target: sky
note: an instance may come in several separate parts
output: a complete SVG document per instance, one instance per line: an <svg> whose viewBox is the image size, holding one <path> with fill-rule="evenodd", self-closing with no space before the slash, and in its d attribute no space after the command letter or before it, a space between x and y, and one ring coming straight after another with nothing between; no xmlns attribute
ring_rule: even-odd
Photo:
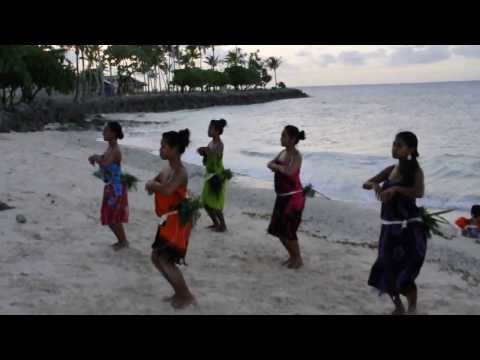
<svg viewBox="0 0 480 360"><path fill-rule="evenodd" d="M343 85L429 82L480 80L480 45L224 45L215 47L215 54L223 58L228 52L237 46L248 53L260 50L260 55L263 59L273 56L282 58L282 63L277 72L277 81L283 81L288 87L302 87L322 85ZM72 52L69 57L73 61L74 57ZM209 50L206 55L211 55Z"/></svg>
<svg viewBox="0 0 480 360"><path fill-rule="evenodd" d="M461 46L451 45L236 45L247 52L260 51L260 56L264 58L271 56L281 57L283 62L277 72L278 81L282 81L288 86L342 85L363 84L404 83L480 80L480 45L465 45ZM236 46L223 46L215 52L223 54Z"/></svg>

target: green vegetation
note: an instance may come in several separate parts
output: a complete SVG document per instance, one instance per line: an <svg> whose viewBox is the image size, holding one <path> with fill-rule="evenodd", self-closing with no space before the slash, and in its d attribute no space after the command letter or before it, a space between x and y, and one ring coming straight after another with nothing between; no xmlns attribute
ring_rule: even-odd
<svg viewBox="0 0 480 360"><path fill-rule="evenodd" d="M5 107L12 108L15 104L17 92L21 92L21 97L17 102L31 103L39 92L44 88L50 95L53 90L63 93L68 93L73 90L75 81L75 75L73 67L66 61L65 54L65 49L60 49L49 46L25 45L17 46L0 46L0 80L1 104Z"/></svg>
<svg viewBox="0 0 480 360"><path fill-rule="evenodd" d="M177 92L193 91L212 92L227 89L243 90L265 88L272 78L268 71L273 70L276 87L286 87L283 83L277 84L277 71L282 59L273 57L263 60L258 51L248 54L238 47L228 52L222 60L215 52L215 45L17 45L9 46L0 46L0 103L5 108L11 108L21 102L32 103L40 91L45 90L49 96L54 92L73 95L74 102L82 102L92 98L107 96L106 89L110 85L110 95L124 95L136 93ZM70 54L71 60L66 56Z"/></svg>

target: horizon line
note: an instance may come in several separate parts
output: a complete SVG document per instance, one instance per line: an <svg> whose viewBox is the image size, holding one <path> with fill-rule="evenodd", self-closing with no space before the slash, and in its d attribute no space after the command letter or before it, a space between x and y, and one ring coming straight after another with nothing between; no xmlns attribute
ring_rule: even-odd
<svg viewBox="0 0 480 360"><path fill-rule="evenodd" d="M297 85L287 86L290 88L295 88L318 87L331 87L354 86L370 86L393 85L407 85L428 84L451 83L476 82L480 82L480 78L476 80L453 80L431 81L405 82L391 83L367 83L345 84L340 84L318 85Z"/></svg>

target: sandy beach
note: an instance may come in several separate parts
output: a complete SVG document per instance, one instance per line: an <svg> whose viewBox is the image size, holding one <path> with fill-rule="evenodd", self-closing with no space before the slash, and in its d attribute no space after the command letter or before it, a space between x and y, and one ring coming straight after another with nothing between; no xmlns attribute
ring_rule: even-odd
<svg viewBox="0 0 480 360"><path fill-rule="evenodd" d="M97 132L69 132L46 131L37 133L18 133L0 134L0 200L15 208L0 212L0 314L266 314L388 314L393 307L387 297L379 297L375 290L367 286L369 271L376 257L376 246L380 230L379 209L352 203L329 200L319 197L308 199L299 235L305 266L295 271L280 266L286 255L278 240L265 233L274 202L272 185L256 183L253 179L235 177L229 185L227 205L225 212L229 231L225 234L212 233L204 228L210 223L204 212L191 236L186 262L189 266L181 268L199 306L177 311L160 299L172 293L171 288L150 262L150 250L158 221L153 209L153 199L143 191L144 182L152 178L162 166L160 158L141 150L123 147L124 169L142 179L137 191L129 192L130 222L125 228L132 248L116 253L108 246L116 240L109 229L100 225L99 214L103 183L92 175L93 169L86 159L90 154L104 151L105 145L96 141ZM480 314L480 244L458 236L449 241L435 237L429 241L426 262L418 278L420 314ZM189 189L198 194L201 190L203 169L192 165L188 169L190 177ZM26 223L20 224L15 220L18 214L25 215Z"/></svg>

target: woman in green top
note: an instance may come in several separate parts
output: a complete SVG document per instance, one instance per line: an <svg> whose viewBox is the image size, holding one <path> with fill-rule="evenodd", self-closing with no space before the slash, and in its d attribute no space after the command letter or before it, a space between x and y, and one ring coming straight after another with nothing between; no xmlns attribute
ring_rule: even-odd
<svg viewBox="0 0 480 360"><path fill-rule="evenodd" d="M217 232L226 232L226 226L223 211L225 199L225 188L226 180L224 175L223 158L223 154L224 146L220 138L223 133L223 129L227 124L226 120L221 119L219 120L211 120L208 130L208 135L212 140L207 147L200 147L197 151L203 158L203 163L206 169L204 186L202 194L202 202L209 216L213 222L213 225L209 226L210 229Z"/></svg>

